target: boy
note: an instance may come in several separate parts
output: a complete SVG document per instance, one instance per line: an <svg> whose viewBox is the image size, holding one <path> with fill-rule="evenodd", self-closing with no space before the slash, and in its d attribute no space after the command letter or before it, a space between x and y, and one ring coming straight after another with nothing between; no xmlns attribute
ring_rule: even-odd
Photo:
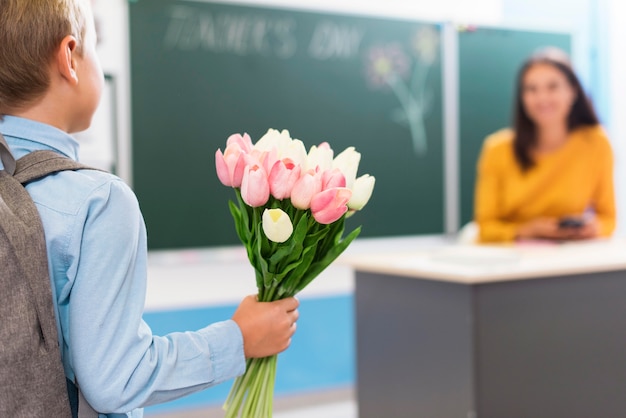
<svg viewBox="0 0 626 418"><path fill-rule="evenodd" d="M142 319L146 285L146 232L136 198L128 186L115 176L94 170L60 172L28 184L27 189L37 206L44 226L54 302L65 374L70 381L77 382L88 403L104 417L141 417L143 406L168 401L203 389L240 375L245 370L245 357L263 357L281 352L289 346L298 316L298 301L292 298L270 303L259 303L253 295L244 299L230 320L216 323L195 332L175 333L162 337L154 336ZM16 158L38 149L52 150L73 159L77 159L78 145L68 133L83 131L89 126L103 87L103 74L95 51L96 35L89 0L1 0L0 6L0 130Z"/></svg>

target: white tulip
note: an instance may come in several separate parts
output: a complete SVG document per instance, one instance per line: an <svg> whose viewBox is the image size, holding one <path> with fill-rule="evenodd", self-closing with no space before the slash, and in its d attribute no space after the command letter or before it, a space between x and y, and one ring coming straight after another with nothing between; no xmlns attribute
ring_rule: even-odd
<svg viewBox="0 0 626 418"><path fill-rule="evenodd" d="M290 237L293 232L293 225L288 215L282 210L277 208L275 209L265 209L262 216L262 225L264 233L269 240L280 243L284 242Z"/></svg>
<svg viewBox="0 0 626 418"><path fill-rule="evenodd" d="M318 167L320 172L330 169L332 167L333 157L333 151L327 143L325 143L318 146L313 146L311 147L307 156L305 172L307 170L312 170L316 171Z"/></svg>
<svg viewBox="0 0 626 418"><path fill-rule="evenodd" d="M339 168L346 178L346 187L352 190L354 185L361 157L360 153L356 151L354 147L348 147L334 158L332 164L332 168Z"/></svg>
<svg viewBox="0 0 626 418"><path fill-rule="evenodd" d="M369 174L365 174L356 179L353 186L352 191L352 196L347 204L349 209L354 210L360 210L366 205L370 198L372 194L375 182L375 178Z"/></svg>
<svg viewBox="0 0 626 418"><path fill-rule="evenodd" d="M283 159L287 158L294 162L295 165L304 166L306 162L307 154L306 149L304 144L301 140L295 139L290 142L286 148L282 150L282 155L279 156L279 158Z"/></svg>
<svg viewBox="0 0 626 418"><path fill-rule="evenodd" d="M288 131L286 130L279 131L275 129L270 128L265 135L262 136L254 145L254 149L261 151L270 151L273 149L278 149L278 157L282 158L280 154L284 149L288 148L292 140L291 139Z"/></svg>

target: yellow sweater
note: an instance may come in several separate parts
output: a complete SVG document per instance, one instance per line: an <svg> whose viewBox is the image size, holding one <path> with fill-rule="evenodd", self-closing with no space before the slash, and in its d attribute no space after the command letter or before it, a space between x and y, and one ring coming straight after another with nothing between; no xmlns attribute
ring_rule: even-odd
<svg viewBox="0 0 626 418"><path fill-rule="evenodd" d="M560 149L535 159L535 165L526 172L522 171L514 156L513 147L513 130L500 130L486 139L479 159L475 195L475 219L480 229L479 242L506 242L514 240L520 225L535 218L544 217L559 218L565 216L578 216L592 210L599 222L601 236L610 236L615 227L615 203L613 181L613 157L609 141L601 126L579 128L571 133L567 142Z"/></svg>

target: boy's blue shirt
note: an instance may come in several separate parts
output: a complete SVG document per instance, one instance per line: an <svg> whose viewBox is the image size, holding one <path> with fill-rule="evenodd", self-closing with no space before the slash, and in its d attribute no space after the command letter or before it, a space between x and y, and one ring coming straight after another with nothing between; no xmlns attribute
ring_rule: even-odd
<svg viewBox="0 0 626 418"><path fill-rule="evenodd" d="M87 400L97 410L110 413L100 417L142 417L142 407L179 398L240 375L245 369L242 334L232 319L217 323L197 331L154 336L142 317L146 292L147 260L146 230L136 197L129 187L120 179L112 174L90 170L60 172L29 184L27 188L39 210L45 231L53 294L65 371L68 378L77 380ZM0 129L17 159L34 150L49 149L78 160L79 143L65 132L48 125L17 117L5 116L0 121Z"/></svg>

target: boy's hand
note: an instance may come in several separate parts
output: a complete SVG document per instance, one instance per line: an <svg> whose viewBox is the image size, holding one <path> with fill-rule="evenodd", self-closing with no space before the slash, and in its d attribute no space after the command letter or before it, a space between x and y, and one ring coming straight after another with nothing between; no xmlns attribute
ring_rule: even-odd
<svg viewBox="0 0 626 418"><path fill-rule="evenodd" d="M250 295L243 299L233 315L232 319L237 323L243 335L245 358L256 358L265 357L280 353L289 347L293 335L296 329L296 322L299 316L298 309L299 303L297 299L292 297L272 302L257 302L257 295Z"/></svg>

